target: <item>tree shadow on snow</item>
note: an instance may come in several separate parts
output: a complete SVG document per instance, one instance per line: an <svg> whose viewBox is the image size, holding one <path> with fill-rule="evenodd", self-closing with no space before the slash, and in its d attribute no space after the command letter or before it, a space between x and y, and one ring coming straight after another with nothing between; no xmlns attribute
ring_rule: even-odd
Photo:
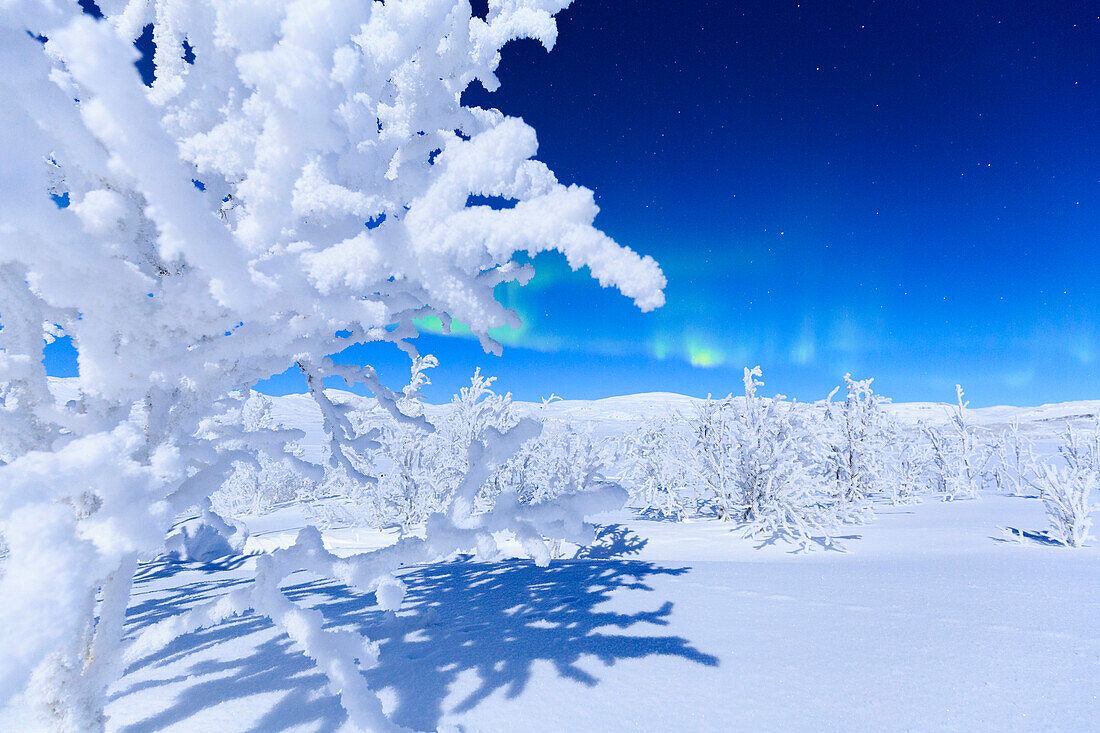
<svg viewBox="0 0 1100 733"><path fill-rule="evenodd" d="M1001 543L1018 544L1022 543L1026 540L1045 546L1060 547L1064 547L1063 543L1058 540L1053 538L1047 531L1032 531L1024 530L1009 526L1002 528L1009 536L1008 538L1002 537L990 536L995 541Z"/></svg>
<svg viewBox="0 0 1100 733"><path fill-rule="evenodd" d="M804 542L800 542L794 537L788 534L774 532L758 536L747 535L747 537L757 543L753 548L758 550L766 547L778 545L780 541L793 546L787 553L792 554L799 554L817 548L832 552L847 553L846 547L840 541L859 540L863 536L856 534L824 536L811 536Z"/></svg>
<svg viewBox="0 0 1100 733"><path fill-rule="evenodd" d="M627 527L621 524L596 525L595 541L590 545L578 548L574 559L604 560L621 558L626 556L638 554L648 543L647 539L641 537Z"/></svg>
<svg viewBox="0 0 1100 733"><path fill-rule="evenodd" d="M373 689L388 688L397 702L390 715L397 724L421 730L435 730L447 712L467 712L498 691L513 699L526 689L536 662L550 663L559 676L588 687L598 685L601 665L656 655L672 656L714 667L719 659L696 649L681 636L652 633L669 624L673 603L666 601L654 610L620 611L600 607L614 597L617 604L638 607L639 596L620 591L653 591L645 581L652 576L683 576L689 568L667 568L635 560L590 559L605 553L637 551L638 543L618 524L600 528L600 541L587 559L561 560L541 569L529 561L475 562L466 559L417 567L401 574L409 590L399 615L379 610L372 593L362 594L330 580L311 580L283 586L290 599L323 612L328 627L353 629L379 642L380 664L364 673ZM156 730L181 721L216 702L266 693L280 693L279 699L251 729L266 731L311 724L330 731L346 720L337 699L325 690L326 679L267 619L248 614L180 638L162 650L134 664L128 672L141 671L151 679L121 687L115 698L167 684L192 680L167 708L126 729L132 733ZM192 604L183 598L191 592L208 598L213 588L190 583L160 599L139 600L130 610L128 634ZM187 660L224 643L242 648L194 661L181 674L178 667L156 680L156 669ZM219 580L224 591L243 580L235 578ZM252 643L240 643L242 636L259 635Z"/></svg>

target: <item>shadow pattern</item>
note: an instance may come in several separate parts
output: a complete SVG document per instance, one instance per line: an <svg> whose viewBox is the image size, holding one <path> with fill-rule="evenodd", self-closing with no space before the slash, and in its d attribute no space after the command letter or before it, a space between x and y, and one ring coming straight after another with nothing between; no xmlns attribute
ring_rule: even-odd
<svg viewBox="0 0 1100 733"><path fill-rule="evenodd" d="M648 544L648 540L639 536L624 525L618 524L597 525L595 540L591 545L579 548L575 555L575 559L605 560L621 558L639 553Z"/></svg>
<svg viewBox="0 0 1100 733"><path fill-rule="evenodd" d="M1008 538L992 536L991 537L995 542L1017 544L1022 543L1026 540L1036 544L1054 547L1064 547L1065 545L1060 541L1056 539L1046 530L1038 531L1031 531L1009 526L1002 528L1009 536Z"/></svg>
<svg viewBox="0 0 1100 733"><path fill-rule="evenodd" d="M549 662L560 676L586 686L597 686L599 666L657 655L678 657L699 664L717 667L718 659L693 647L687 639L659 631L669 625L673 604L667 600L653 610L614 610L639 605L639 597L623 591L653 591L646 581L653 576L682 576L690 568L667 568L636 560L600 558L636 553L645 543L618 525L600 527L598 542L582 558L556 561L541 569L529 561L475 562L467 558L413 568L401 575L409 590L400 613L380 611L372 593L363 594L335 582L297 574L283 589L294 602L323 611L328 627L354 630L376 641L380 648L380 664L364 673L373 689L389 688L397 701L390 717L399 725L421 730L436 730L445 714L467 712L499 690L512 699L527 689L536 661ZM326 680L266 618L248 614L175 640L159 652L135 663L127 673L141 670L146 680L119 688L115 698L194 677L168 707L127 728L130 733L158 730L184 720L214 702L276 691L280 699L251 729L269 731L307 724L326 730L338 728L346 718L336 698L325 690ZM230 569L217 578L141 594L141 584L164 577L172 568L147 568L144 579L139 575L128 620L128 634L138 633L143 627L248 580ZM227 644L217 655L199 653Z"/></svg>

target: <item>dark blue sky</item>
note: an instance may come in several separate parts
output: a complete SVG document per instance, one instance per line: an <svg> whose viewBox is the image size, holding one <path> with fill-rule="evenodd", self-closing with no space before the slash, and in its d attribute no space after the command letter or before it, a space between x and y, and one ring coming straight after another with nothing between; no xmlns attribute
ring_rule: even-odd
<svg viewBox="0 0 1100 733"><path fill-rule="evenodd" d="M977 404L1100 398L1100 126L1100 3L938 3L652 2L613 3L579 0L559 18L559 45L548 55L532 41L515 44L505 51L499 92L466 97L522 117L540 132L540 156L565 180L595 188L602 210L598 222L613 238L658 258L669 276L668 305L654 314L635 314L626 301L552 265L542 286L511 296L531 322L516 340L549 353L507 353L503 359L476 359L523 397L553 389L563 395L592 397L634 391L667 390L699 394L737 390L742 365L762 364L768 388L810 400L824 395L845 371L878 378L880 389L901 399L950 399L959 380ZM433 345L434 351L461 367L474 350Z"/></svg>
<svg viewBox="0 0 1100 733"><path fill-rule="evenodd" d="M563 180L594 188L602 211L596 223L618 241L659 259L669 279L667 307L647 315L550 256L541 256L531 287L500 293L526 318L524 329L507 337L504 357L485 356L471 339L421 336L420 347L443 360L428 396L442 400L479 364L522 399L550 393L582 399L641 391L674 391L697 395L738 391L742 366L762 364L768 393L778 391L806 400L823 397L846 371L877 378L878 388L900 400L950 400L958 380L976 405L1100 398L1100 2L997 3L951 2L679 2L578 0L559 17L559 43L549 55L535 42L515 42L504 51L499 92L470 89L465 99L525 118L539 133L539 155ZM402 355L376 344L348 356L377 362L395 385L406 375ZM296 389L294 380L277 380L272 389Z"/></svg>
<svg viewBox="0 0 1100 733"><path fill-rule="evenodd" d="M500 376L500 385L528 399L553 391L570 398L662 390L700 395L738 390L742 366L762 364L767 388L808 400L823 397L845 372L877 377L880 390L903 400L949 400L959 380L976 405L1100 398L1100 18L1100 3L855 2L577 2L559 17L560 41L549 55L531 41L506 48L498 93L469 92L466 99L522 117L539 131L540 155L564 180L594 187L602 210L597 223L617 240L659 259L669 278L667 307L640 315L624 300L546 256L533 288L504 294L528 320L502 359L481 356L474 343L423 337L424 347L441 357L436 396L452 390L475 363Z"/></svg>

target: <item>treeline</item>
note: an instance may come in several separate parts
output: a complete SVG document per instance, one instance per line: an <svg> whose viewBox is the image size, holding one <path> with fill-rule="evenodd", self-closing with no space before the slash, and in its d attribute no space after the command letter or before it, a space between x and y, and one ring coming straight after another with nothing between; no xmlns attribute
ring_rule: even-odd
<svg viewBox="0 0 1100 733"><path fill-rule="evenodd" d="M694 411L648 419L624 441L625 478L636 504L644 510L673 520L708 514L744 525L749 536L781 535L807 546L812 542L827 543L841 525L869 520L877 503L904 504L932 497L947 501L977 498L982 490L994 488L1006 494L1038 496L1043 501L1051 521L1050 538L1070 546L1080 546L1089 534L1092 490L1100 484L1100 421L1083 430L1067 424L1055 455L1042 459L1017 422L997 433L973 422L961 386L943 424L904 424L885 408L890 400L872 391L872 379L856 380L845 374L843 400L834 399L840 387L819 403L798 403L781 396L759 397L761 371L758 367L744 371L744 397L703 400Z"/></svg>
<svg viewBox="0 0 1100 733"><path fill-rule="evenodd" d="M627 434L597 438L591 428L543 417L541 433L525 442L507 462L490 470L476 491L475 510L486 511L502 493L528 505L614 480L629 489L634 507L670 520L711 516L740 525L751 537L782 537L803 546L830 544L842 526L871 520L876 504L911 504L927 498L949 501L977 498L983 490L1041 498L1051 519L1050 538L1077 547L1088 538L1092 491L1100 482L1100 422L1085 430L1067 424L1055 454L1042 458L1017 422L998 432L976 424L960 386L943 422L902 423L887 407L891 400L873 391L873 380L849 377L825 399L813 404L760 395L762 372L758 366L744 371L744 395L702 399L694 409L647 418ZM317 483L301 475L290 462L263 457L256 463L241 464L214 498L216 508L232 515L259 514L288 501L303 500L323 525L414 527L447 507L470 472L470 445L517 425L519 417L510 395L493 391L494 378L476 372L445 409L428 419L420 394L436 361L426 356L413 364L411 378L397 402L405 421L378 410L348 408L348 419L360 439ZM275 428L270 399L256 393L243 411L248 430Z"/></svg>

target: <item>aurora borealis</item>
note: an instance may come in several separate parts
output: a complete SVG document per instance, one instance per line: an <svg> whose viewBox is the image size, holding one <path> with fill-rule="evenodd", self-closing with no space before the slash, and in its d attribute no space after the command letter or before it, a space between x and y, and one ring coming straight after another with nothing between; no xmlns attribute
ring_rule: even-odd
<svg viewBox="0 0 1100 733"><path fill-rule="evenodd" d="M1100 397L1100 18L1095 3L874 2L814 3L727 0L679 2L578 0L559 16L559 42L549 55L534 41L513 42L503 53L499 91L468 90L466 103L492 106L527 120L539 133L539 155L563 181L592 187L602 210L596 224L616 240L659 260L668 278L667 306L647 315L550 254L536 257L536 277L527 287L501 286L500 298L524 318L522 329L494 333L506 348L503 357L486 356L472 338L435 336L439 324L427 323L417 346L441 359L427 397L445 400L479 365L522 400L556 393L568 398L593 398L641 391L672 391L695 395L738 391L742 366L762 365L767 391L809 400L822 398L845 374L877 377L876 388L898 400L950 400L959 381L975 405L1024 404ZM355 347L342 358L374 363L394 387L407 375L407 360L391 345ZM301 389L295 377L283 376L266 385L275 392Z"/></svg>
<svg viewBox="0 0 1100 733"><path fill-rule="evenodd" d="M961 381L975 405L1100 398L1100 125L1100 18L1085 4L879 3L637 2L625 13L619 4L579 0L559 17L559 43L549 55L532 42L515 43L504 52L499 92L468 91L468 100L521 116L540 132L540 155L563 180L592 187L602 210L597 223L616 240L659 259L669 279L667 306L646 315L549 254L536 259L537 276L528 287L503 289L500 296L525 319L523 330L497 335L506 345L503 358L484 357L470 341L423 336L421 346L443 360L435 378L438 397L452 390L476 364L501 377L500 386L530 400L553 391L568 397L596 397L639 391L674 391L697 395L737 391L742 366L762 364L767 388L803 399L819 399L846 373L877 377L881 391L903 400L949 400Z"/></svg>

